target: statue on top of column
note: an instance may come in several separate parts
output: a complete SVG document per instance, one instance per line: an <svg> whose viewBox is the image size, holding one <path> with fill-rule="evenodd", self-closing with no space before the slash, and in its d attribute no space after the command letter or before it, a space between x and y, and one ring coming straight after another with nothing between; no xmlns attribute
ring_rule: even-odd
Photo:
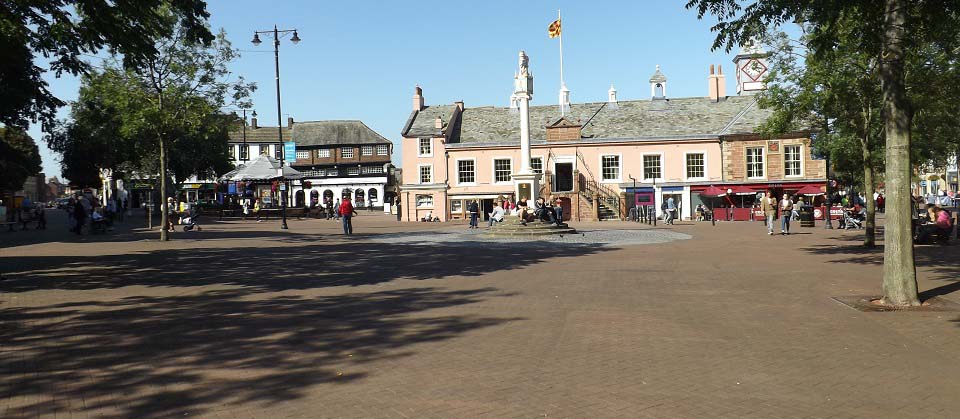
<svg viewBox="0 0 960 419"><path fill-rule="evenodd" d="M519 70L520 76L526 76L529 74L528 65L528 57L524 51L519 51Z"/></svg>

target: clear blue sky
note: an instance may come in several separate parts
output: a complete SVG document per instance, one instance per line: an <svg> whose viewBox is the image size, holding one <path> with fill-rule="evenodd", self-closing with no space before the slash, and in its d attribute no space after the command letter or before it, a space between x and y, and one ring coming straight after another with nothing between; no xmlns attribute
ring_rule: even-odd
<svg viewBox="0 0 960 419"><path fill-rule="evenodd" d="M276 125L274 75L272 46L267 39L257 48L250 43L254 29L298 28L302 43L293 46L286 38L280 46L281 87L284 121L288 115L298 120L359 119L390 140L399 143L399 133L410 112L414 85L421 84L428 105L447 104L460 99L468 106L507 106L519 50L526 50L537 85L533 104L556 104L559 86L558 41L547 37L547 27L556 17L558 7L563 10L564 76L573 102L604 101L610 84L614 82L620 100L649 98L649 77L659 63L668 78L667 91L669 97L706 96L709 64L723 64L727 76L727 94L735 94L732 54L710 51L714 35L709 31L712 21L699 21L694 12L683 8L685 2L611 1L518 1L496 0L458 3L430 0L411 2L375 1L322 2L303 0L208 0L212 28L224 28L236 48L242 49L242 57L231 65L232 71L260 85L253 98L262 125ZM75 100L79 83L73 78L49 78L52 89L61 99ZM60 176L57 159L40 140L46 176ZM40 141L39 127L32 127L31 134Z"/></svg>

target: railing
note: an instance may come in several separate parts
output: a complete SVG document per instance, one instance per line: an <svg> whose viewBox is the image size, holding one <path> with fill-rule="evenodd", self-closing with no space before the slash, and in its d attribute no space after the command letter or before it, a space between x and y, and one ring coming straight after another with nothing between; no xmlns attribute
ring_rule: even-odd
<svg viewBox="0 0 960 419"><path fill-rule="evenodd" d="M591 202L594 196L600 197L597 206L602 205L613 211L618 219L622 216L619 194L610 188L594 180L588 179L581 173L578 180L580 193L586 197Z"/></svg>

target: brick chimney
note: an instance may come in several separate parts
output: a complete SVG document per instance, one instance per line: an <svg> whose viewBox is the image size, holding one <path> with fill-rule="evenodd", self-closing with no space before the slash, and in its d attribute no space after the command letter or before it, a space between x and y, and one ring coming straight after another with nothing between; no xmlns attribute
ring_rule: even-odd
<svg viewBox="0 0 960 419"><path fill-rule="evenodd" d="M722 66L718 65L716 74L714 72L714 65L711 64L710 69L710 73L708 77L708 95L711 100L716 102L726 97L725 88L725 75L722 74Z"/></svg>
<svg viewBox="0 0 960 419"><path fill-rule="evenodd" d="M256 129L258 128L257 118L256 117L252 117L251 120L251 128Z"/></svg>
<svg viewBox="0 0 960 419"><path fill-rule="evenodd" d="M294 124L294 118L292 117L288 117L287 120L287 127L288 129L292 129Z"/></svg>
<svg viewBox="0 0 960 419"><path fill-rule="evenodd" d="M422 111L424 108L424 100L421 87L418 84L415 88L415 94L413 97L413 111Z"/></svg>

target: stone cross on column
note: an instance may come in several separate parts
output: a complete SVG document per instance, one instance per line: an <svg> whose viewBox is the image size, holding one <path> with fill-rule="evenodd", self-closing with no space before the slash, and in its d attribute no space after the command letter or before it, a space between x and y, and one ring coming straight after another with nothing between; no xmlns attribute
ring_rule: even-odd
<svg viewBox="0 0 960 419"><path fill-rule="evenodd" d="M539 185L540 175L533 172L530 163L530 127L529 102L532 98L533 90L533 77L528 68L529 59L523 50L519 52L519 70L515 77L515 90L514 94L517 98L520 117L520 158L519 171L512 174L515 187L516 199L528 199L531 206L536 199L539 191Z"/></svg>

